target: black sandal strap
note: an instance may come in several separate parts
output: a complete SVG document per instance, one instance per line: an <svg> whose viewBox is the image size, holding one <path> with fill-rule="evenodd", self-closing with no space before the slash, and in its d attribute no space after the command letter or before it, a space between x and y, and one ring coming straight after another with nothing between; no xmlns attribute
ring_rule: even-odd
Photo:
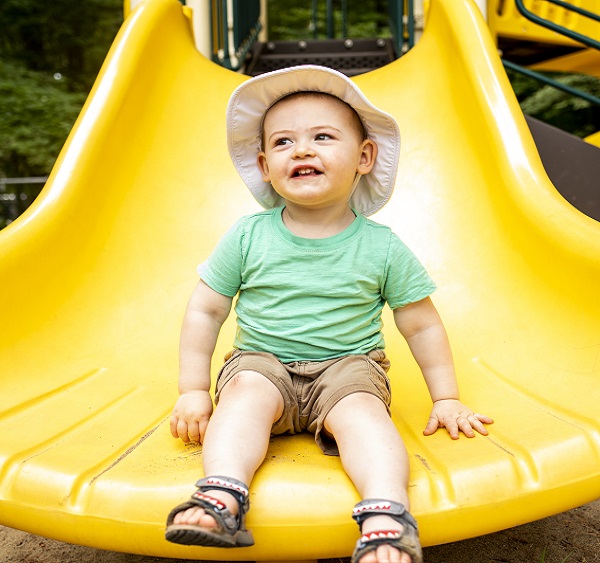
<svg viewBox="0 0 600 563"><path fill-rule="evenodd" d="M386 544L410 555L413 563L422 563L422 552L419 540L417 522L402 503L383 499L367 499L358 503L354 508L352 517L358 524L362 533L362 524L368 518L377 515L386 515L403 525L402 531L394 530L378 530L363 534L358 541L354 552L350 563L357 563L365 554L375 550L380 545Z"/></svg>
<svg viewBox="0 0 600 563"><path fill-rule="evenodd" d="M387 515L403 525L408 525L417 530L417 524L415 519L407 510L405 506L401 503L384 499L365 499L354 506L352 517L357 523L362 531L362 523L368 518L377 515Z"/></svg>
<svg viewBox="0 0 600 563"><path fill-rule="evenodd" d="M384 530L371 532L362 536L358 541L351 559L351 563L355 563L361 560L366 554L376 550L381 545L388 545L408 554L411 558L412 563L423 563L422 551L419 540L417 531L411 527L405 527L402 532L395 530Z"/></svg>
<svg viewBox="0 0 600 563"><path fill-rule="evenodd" d="M214 476L201 479L195 484L198 488L188 501L174 508L168 516L167 521L166 539L172 542L187 545L198 545L210 547L247 547L255 544L251 532L245 527L245 518L249 507L248 488L244 483L232 478L221 476ZM174 519L177 514L192 507L199 507L204 509L208 514L214 518L217 524L216 528L204 528L194 525L174 524ZM224 491L231 494L239 505L237 516L233 514L222 501L209 494L214 490Z"/></svg>
<svg viewBox="0 0 600 563"><path fill-rule="evenodd" d="M250 506L249 497L249 491L247 486L242 482L233 478L224 476L212 476L198 480L196 486L200 492L206 492L212 490L218 490L226 492L233 495L240 507L240 513L244 513L248 511Z"/></svg>

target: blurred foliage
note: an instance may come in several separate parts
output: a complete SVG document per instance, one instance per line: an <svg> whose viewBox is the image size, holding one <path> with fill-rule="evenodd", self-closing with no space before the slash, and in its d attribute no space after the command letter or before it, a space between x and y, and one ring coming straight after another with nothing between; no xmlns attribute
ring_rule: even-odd
<svg viewBox="0 0 600 563"><path fill-rule="evenodd" d="M3 177L13 177L46 176L51 168L78 114L85 99L85 93L68 92L64 84L54 78L52 74L27 70L24 66L13 61L5 61L0 66L0 167ZM8 184L0 202L0 228L4 227L11 218L22 213L35 198L41 188L41 184Z"/></svg>
<svg viewBox="0 0 600 563"><path fill-rule="evenodd" d="M90 89L112 41L123 19L123 0L53 0L46 2L35 0L3 0L0 4L0 53L3 57L9 57L29 70L61 74L71 91L86 92Z"/></svg>
<svg viewBox="0 0 600 563"><path fill-rule="evenodd" d="M312 16L313 0L295 0L286 2L285 10L281 8L282 0L268 0L269 15L268 22L268 37L272 40L294 40L323 39L327 38L327 2L320 0L316 2L317 9L316 18ZM363 38L386 37L391 36L387 15L387 0L347 0L347 36L351 38ZM341 39L343 29L341 0L333 0L334 36ZM316 21L316 29L312 21Z"/></svg>
<svg viewBox="0 0 600 563"><path fill-rule="evenodd" d="M509 71L508 75L524 113L580 137L584 137L600 130L600 108L587 101L515 72ZM268 37L272 40L295 40L322 39L327 38L327 3L323 0L287 0L285 9L281 9L282 0L269 0ZM367 37L391 37L391 32L387 17L387 0L347 0L347 36L352 38ZM569 86L600 97L600 80L596 77L578 74L559 74L553 73L550 77ZM334 13L334 37L342 38L342 0L334 0L332 4ZM312 12L314 3L317 7L316 28L313 21Z"/></svg>
<svg viewBox="0 0 600 563"><path fill-rule="evenodd" d="M0 177L23 177L48 175L97 75L110 46L122 22L123 0L0 0L0 153ZM509 77L525 113L582 137L600 129L600 108L524 76L509 72ZM323 39L327 37L326 0L317 0L316 30L312 18L313 0L268 0L269 11L268 26L269 37L273 40ZM347 35L352 38L371 37L389 37L391 33L387 21L387 0L348 0ZM39 184L7 185L5 194L0 194L0 229L32 201L40 188ZM600 79L582 75L559 75L557 79L600 97ZM342 37L342 19L341 0L333 0L335 37Z"/></svg>
<svg viewBox="0 0 600 563"><path fill-rule="evenodd" d="M47 2L36 0L1 0L0 5L0 131L0 177L15 178L48 175L77 117L122 21L123 0L54 0ZM25 209L33 200L41 188L40 184L8 184L0 198L0 229Z"/></svg>
<svg viewBox="0 0 600 563"><path fill-rule="evenodd" d="M3 141L0 145L0 162L4 173L8 176L45 175L49 171L85 100L86 94L82 92L69 92L63 81L55 79L49 72L33 71L14 61L5 61L0 67L0 137Z"/></svg>
<svg viewBox="0 0 600 563"><path fill-rule="evenodd" d="M524 113L570 133L582 138L600 130L600 106L594 104L581 98L573 96L549 85L543 85L535 79L513 71L508 71L508 75L520 105ZM600 81L597 77L580 74L554 73L543 73L548 77L563 84L600 98Z"/></svg>

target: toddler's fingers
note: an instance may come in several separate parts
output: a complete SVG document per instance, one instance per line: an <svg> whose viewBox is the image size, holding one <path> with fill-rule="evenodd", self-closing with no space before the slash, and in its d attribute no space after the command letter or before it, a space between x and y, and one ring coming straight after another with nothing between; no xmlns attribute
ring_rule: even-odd
<svg viewBox="0 0 600 563"><path fill-rule="evenodd" d="M175 438L179 438L179 435L177 430L178 418L178 417L173 415L170 419L170 429L171 435Z"/></svg>
<svg viewBox="0 0 600 563"><path fill-rule="evenodd" d="M474 415L477 419L479 421L486 424L493 424L494 420L486 415L475 413Z"/></svg>
<svg viewBox="0 0 600 563"><path fill-rule="evenodd" d="M185 420L179 419L177 423L176 431L179 438L185 443L189 443L190 439L188 435L188 426Z"/></svg>
<svg viewBox="0 0 600 563"><path fill-rule="evenodd" d="M439 427L439 423L437 419L434 416L430 417L426 426L423 432L424 435L427 436L431 435L435 433Z"/></svg>
<svg viewBox="0 0 600 563"><path fill-rule="evenodd" d="M187 433L191 442L201 443L200 435L200 431L199 424L195 422L194 424L188 425L188 428Z"/></svg>
<svg viewBox="0 0 600 563"><path fill-rule="evenodd" d="M484 415L479 414L475 413L473 416L473 421L472 425L474 429L482 435L487 436L489 433L487 429L483 424L493 424L493 419Z"/></svg>
<svg viewBox="0 0 600 563"><path fill-rule="evenodd" d="M464 431L460 425L458 421L460 419L450 419L445 422L445 426L452 439L456 440L459 439L459 429ZM468 420L467 423L468 425ZM469 427L470 429L470 424Z"/></svg>
<svg viewBox="0 0 600 563"><path fill-rule="evenodd" d="M489 433L482 422L481 415L474 414L469 417L469 420L473 429L482 435L487 436ZM488 417L483 417L483 422L489 420L492 422Z"/></svg>
<svg viewBox="0 0 600 563"><path fill-rule="evenodd" d="M466 436L470 438L474 437L473 427L471 426L477 421L471 414L467 417L463 416L457 418L457 424L459 428Z"/></svg>

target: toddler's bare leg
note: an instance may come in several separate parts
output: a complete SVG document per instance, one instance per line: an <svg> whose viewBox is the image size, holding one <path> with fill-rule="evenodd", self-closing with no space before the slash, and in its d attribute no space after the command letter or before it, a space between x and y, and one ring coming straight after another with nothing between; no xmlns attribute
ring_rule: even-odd
<svg viewBox="0 0 600 563"><path fill-rule="evenodd" d="M363 499L374 498L393 500L402 503L409 509L407 490L409 471L408 457L404 444L381 399L367 393L354 393L341 400L331 409L324 422L325 428L336 439L343 467ZM360 563L390 562L395 563L411 563L411 556L385 545L363 557ZM364 520L362 531L366 533L377 530L402 530L402 525L386 515L377 515Z"/></svg>
<svg viewBox="0 0 600 563"><path fill-rule="evenodd" d="M264 460L268 446L272 425L281 416L284 406L283 397L273 383L259 373L248 371L242 371L234 376L221 392L219 403L208 425L203 446L203 466L205 476L220 475L232 477L249 485L256 471ZM174 524L187 524L205 527L215 527L215 521L200 508L193 508L175 515ZM209 491L208 494L223 501L233 514L237 514L238 506L233 496L223 491Z"/></svg>

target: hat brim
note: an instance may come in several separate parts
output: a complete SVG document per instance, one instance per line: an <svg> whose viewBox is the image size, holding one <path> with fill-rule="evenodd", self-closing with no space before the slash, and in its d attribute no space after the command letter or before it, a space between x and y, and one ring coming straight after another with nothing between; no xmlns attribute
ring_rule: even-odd
<svg viewBox="0 0 600 563"><path fill-rule="evenodd" d="M264 182L257 164L257 156L261 148L261 131L264 114L276 102L289 94L305 91L323 92L335 96L350 105L357 113L362 121L368 136L379 148L374 166L369 174L361 176L350 202L351 207L363 215L371 215L383 207L391 197L395 185L400 147L400 134L398 126L394 118L376 107L367 99L354 82L340 72L328 68L311 65L304 65L279 70L252 78L240 85L232 94L227 109L227 127L228 147L231 158L239 174L261 206L268 209L284 204L283 200L275 191L270 183Z"/></svg>

